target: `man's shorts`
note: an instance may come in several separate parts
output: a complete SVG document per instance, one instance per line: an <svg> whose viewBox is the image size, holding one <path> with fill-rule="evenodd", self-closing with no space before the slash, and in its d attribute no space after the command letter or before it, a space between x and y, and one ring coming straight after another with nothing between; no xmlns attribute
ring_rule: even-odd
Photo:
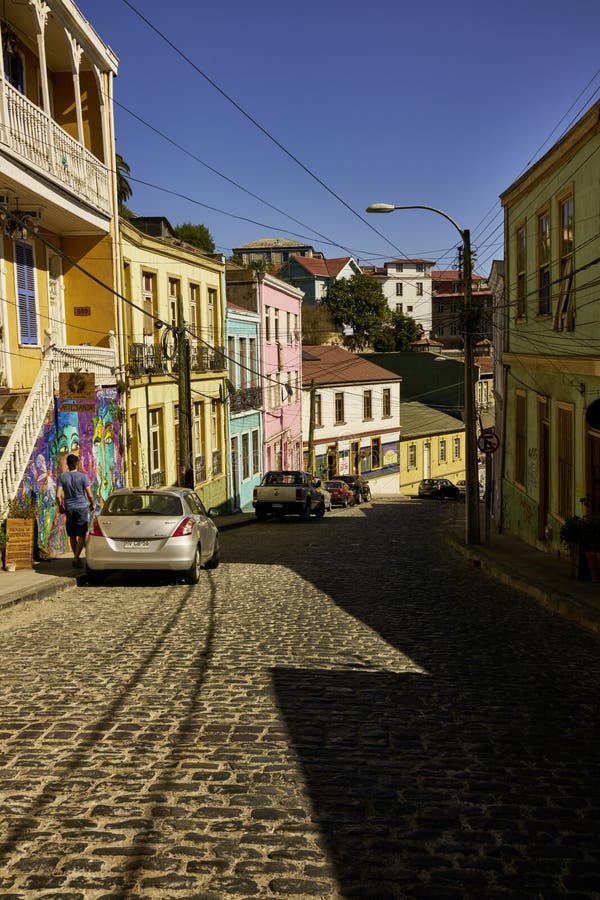
<svg viewBox="0 0 600 900"><path fill-rule="evenodd" d="M66 532L69 537L85 537L89 529L89 522L88 507L83 508L77 508L66 513Z"/></svg>

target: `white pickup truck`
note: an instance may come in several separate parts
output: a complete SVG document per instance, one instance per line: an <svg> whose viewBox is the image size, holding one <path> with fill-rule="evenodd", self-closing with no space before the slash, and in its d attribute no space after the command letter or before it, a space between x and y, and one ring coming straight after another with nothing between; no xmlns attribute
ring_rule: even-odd
<svg viewBox="0 0 600 900"><path fill-rule="evenodd" d="M306 521L312 512L318 518L323 517L327 508L331 509L330 496L321 486L321 481L306 472L282 470L284 471L270 471L265 474L260 485L254 488L253 497L253 505L257 519L264 520L269 514L278 516L288 514L296 514Z"/></svg>

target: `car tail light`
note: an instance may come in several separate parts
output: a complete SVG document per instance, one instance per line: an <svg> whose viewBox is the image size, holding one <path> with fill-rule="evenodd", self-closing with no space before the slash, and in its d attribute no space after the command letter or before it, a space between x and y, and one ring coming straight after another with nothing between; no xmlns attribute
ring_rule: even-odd
<svg viewBox="0 0 600 900"><path fill-rule="evenodd" d="M185 517L179 524L173 533L172 537L188 536L192 533L194 526L194 520L190 517Z"/></svg>
<svg viewBox="0 0 600 900"><path fill-rule="evenodd" d="M95 515L92 519L90 530L90 534L94 536L102 537L103 535L99 522Z"/></svg>

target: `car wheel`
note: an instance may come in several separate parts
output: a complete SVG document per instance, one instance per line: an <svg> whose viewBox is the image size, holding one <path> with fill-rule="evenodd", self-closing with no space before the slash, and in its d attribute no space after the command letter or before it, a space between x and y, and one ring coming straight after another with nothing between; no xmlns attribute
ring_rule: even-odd
<svg viewBox="0 0 600 900"><path fill-rule="evenodd" d="M301 520L305 521L309 519L310 515L311 508L310 504L310 500L309 499L305 505L302 508L299 514Z"/></svg>
<svg viewBox="0 0 600 900"><path fill-rule="evenodd" d="M316 517L319 518L323 518L326 510L325 503L324 501L320 503L315 512Z"/></svg>
<svg viewBox="0 0 600 900"><path fill-rule="evenodd" d="M360 493L359 493L355 495L355 501L358 506L362 501L362 497L361 499Z"/></svg>
<svg viewBox="0 0 600 900"><path fill-rule="evenodd" d="M344 499L342 506L345 510L348 506L348 500L346 499Z"/></svg>
<svg viewBox="0 0 600 900"><path fill-rule="evenodd" d="M365 492L365 496L364 498L367 502L371 501L372 497L371 492L369 488L367 488Z"/></svg>
<svg viewBox="0 0 600 900"><path fill-rule="evenodd" d="M267 511L261 508L257 508L255 511L256 518L260 521L265 521L267 518Z"/></svg>
<svg viewBox="0 0 600 900"><path fill-rule="evenodd" d="M200 548L197 546L192 564L185 574L185 577L188 584L197 584L200 578L201 568L201 559Z"/></svg>
<svg viewBox="0 0 600 900"><path fill-rule="evenodd" d="M219 566L220 560L220 544L218 535L215 539L214 549L213 554L209 560L205 564L205 569L215 569Z"/></svg>

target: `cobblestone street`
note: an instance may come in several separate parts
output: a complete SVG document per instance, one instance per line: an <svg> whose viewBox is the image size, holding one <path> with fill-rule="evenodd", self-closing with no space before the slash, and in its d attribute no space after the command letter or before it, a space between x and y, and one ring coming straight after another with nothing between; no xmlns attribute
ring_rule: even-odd
<svg viewBox="0 0 600 900"><path fill-rule="evenodd" d="M204 898L374 898L596 898L600 897L598 760L600 748L598 722L599 638L551 615L524 597L492 581L444 545L443 532L465 514L463 504L380 500L302 523L293 518L254 524L222 534L222 564L193 587L133 577L65 591L50 602L4 611L0 623L0 824L0 897L5 898Z"/></svg>

